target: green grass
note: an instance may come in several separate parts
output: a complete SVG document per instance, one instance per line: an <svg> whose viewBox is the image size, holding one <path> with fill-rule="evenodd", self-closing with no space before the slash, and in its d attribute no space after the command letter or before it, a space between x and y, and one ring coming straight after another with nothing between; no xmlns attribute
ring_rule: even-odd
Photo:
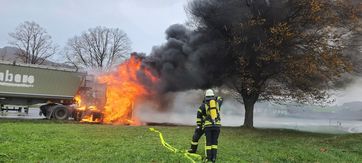
<svg viewBox="0 0 362 163"><path fill-rule="evenodd" d="M130 126L97 125L93 124L80 124L69 121L63 122L58 122L42 120L8 120L0 119L0 162L128 162L168 162L188 162L188 160L177 154L173 154L161 145L158 135L148 130L149 126L134 127ZM218 162L337 162L362 162L362 134L338 134L340 135L326 134L306 133L289 130L269 129L254 129L230 128L224 127L221 131L219 142ZM176 126L174 127L156 126L154 127L162 132L167 142L178 149L186 149L189 147L190 139L193 133L193 127ZM198 153L204 155L203 149L204 141L203 139ZM326 149L326 151L321 151L321 149Z"/></svg>

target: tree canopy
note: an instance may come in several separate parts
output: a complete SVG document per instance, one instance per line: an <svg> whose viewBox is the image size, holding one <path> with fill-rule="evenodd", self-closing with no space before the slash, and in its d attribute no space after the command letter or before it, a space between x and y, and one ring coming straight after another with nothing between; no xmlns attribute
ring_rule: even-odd
<svg viewBox="0 0 362 163"><path fill-rule="evenodd" d="M67 60L73 65L78 68L95 68L106 71L116 64L118 64L129 55L131 47L130 46L131 43L126 33L118 28L112 28L102 27L98 26L100 27L91 28L84 32L79 36L75 36L69 40L65 49L66 53Z"/></svg>
<svg viewBox="0 0 362 163"><path fill-rule="evenodd" d="M35 22L26 21L20 24L13 33L9 33L11 39L9 42L10 44L15 46L19 49L16 54L24 63L35 64L43 64L44 61L55 54L57 49L57 46L53 44L51 37L46 31L45 29Z"/></svg>
<svg viewBox="0 0 362 163"><path fill-rule="evenodd" d="M335 1L325 0L257 0L251 1L229 0L222 1L214 0L194 0L189 3L187 10L190 16L192 23L198 31L215 34L224 41L225 51L234 61L229 66L233 67L228 76L228 87L236 91L241 98L245 106L244 127L253 127L253 111L254 105L258 100L285 101L293 100L298 102L307 103L325 102L329 100L328 90L335 88L337 83L341 80L344 74L357 72L359 63L352 60L361 53L350 53L347 49L352 38L361 37L356 29L361 20L361 4L356 4L351 1L339 0Z"/></svg>

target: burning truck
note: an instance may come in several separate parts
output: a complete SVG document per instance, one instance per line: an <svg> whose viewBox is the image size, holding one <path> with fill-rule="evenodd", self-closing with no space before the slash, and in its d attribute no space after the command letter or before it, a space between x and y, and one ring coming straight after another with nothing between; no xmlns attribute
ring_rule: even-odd
<svg viewBox="0 0 362 163"><path fill-rule="evenodd" d="M23 112L27 114L31 106L39 106L40 110L40 114L44 115L47 119L65 120L70 119L83 122L91 122L111 124L137 125L141 123L138 120L133 114L134 107L137 101L143 96L148 96L152 94L142 83L137 76L137 72L142 71L151 82L157 82L157 78L145 68L141 64L141 60L135 56L131 56L131 58L122 63L113 71L100 75L92 75L72 69L48 67L44 66L23 64L17 64L6 62L0 62L0 112L16 111L20 113Z"/></svg>

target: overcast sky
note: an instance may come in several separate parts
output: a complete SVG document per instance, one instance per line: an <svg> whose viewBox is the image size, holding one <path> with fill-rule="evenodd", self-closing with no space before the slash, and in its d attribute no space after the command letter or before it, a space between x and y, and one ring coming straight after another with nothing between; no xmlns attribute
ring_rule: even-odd
<svg viewBox="0 0 362 163"><path fill-rule="evenodd" d="M153 46L162 44L165 40L165 36L164 31L171 25L177 23L185 23L186 19L184 8L188 0L0 0L0 47L9 46L8 43L9 38L8 33L13 32L18 25L25 21L35 21L47 30L49 34L53 37L53 40L62 50L68 39L76 35L80 35L84 31L90 28L98 26L115 27L119 28L128 34L132 42L132 51L149 53ZM341 103L361 99L362 86L357 82L342 95L343 97L337 98L337 103Z"/></svg>
<svg viewBox="0 0 362 163"><path fill-rule="evenodd" d="M187 0L0 0L0 47L8 46L8 42L9 38L8 33L13 32L18 25L25 21L35 21L47 30L49 34L53 37L53 41L63 48L69 38L80 34L89 28L98 26L115 27L119 28L127 33L132 42L132 51L149 53L153 45L159 45L163 43L165 39L164 30L172 24L179 23L185 23L186 19L186 15L184 10Z"/></svg>

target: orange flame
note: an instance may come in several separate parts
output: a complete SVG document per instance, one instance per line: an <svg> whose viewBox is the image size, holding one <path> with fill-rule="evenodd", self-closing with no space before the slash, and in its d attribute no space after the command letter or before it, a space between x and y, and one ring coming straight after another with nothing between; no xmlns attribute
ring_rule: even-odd
<svg viewBox="0 0 362 163"><path fill-rule="evenodd" d="M106 102L104 107L103 116L103 123L123 124L139 125L139 122L133 114L134 105L139 98L146 95L150 95L151 93L141 82L137 76L138 72L142 71L149 80L153 83L157 82L157 78L147 69L141 66L142 63L140 59L132 55L131 58L120 65L119 66L116 72L101 76L97 79L101 83L106 84L107 88L106 93Z"/></svg>
<svg viewBox="0 0 362 163"><path fill-rule="evenodd" d="M96 114L100 115L101 113L97 108L96 106L90 106L89 105L88 110L85 111L85 113L80 122L87 122L94 123L98 123L102 121L102 118L99 116L95 116ZM85 107L80 107L83 108L85 109Z"/></svg>
<svg viewBox="0 0 362 163"><path fill-rule="evenodd" d="M83 101L81 100L82 98L79 94L75 96L74 99L77 105L77 106L81 106L83 104L81 102Z"/></svg>
<svg viewBox="0 0 362 163"><path fill-rule="evenodd" d="M101 110L94 105L88 106L87 102L83 102L83 97L79 94L74 97L74 99L77 105L77 116L78 114L81 122L98 123L102 122L105 123L120 124L135 125L139 125L140 122L133 114L134 105L140 97L153 93L143 86L137 75L141 71L147 79L153 84L157 82L158 80L149 70L141 66L142 63L140 59L132 55L131 58L120 65L117 69L117 71L98 77L98 82L106 85L106 100L104 108Z"/></svg>

